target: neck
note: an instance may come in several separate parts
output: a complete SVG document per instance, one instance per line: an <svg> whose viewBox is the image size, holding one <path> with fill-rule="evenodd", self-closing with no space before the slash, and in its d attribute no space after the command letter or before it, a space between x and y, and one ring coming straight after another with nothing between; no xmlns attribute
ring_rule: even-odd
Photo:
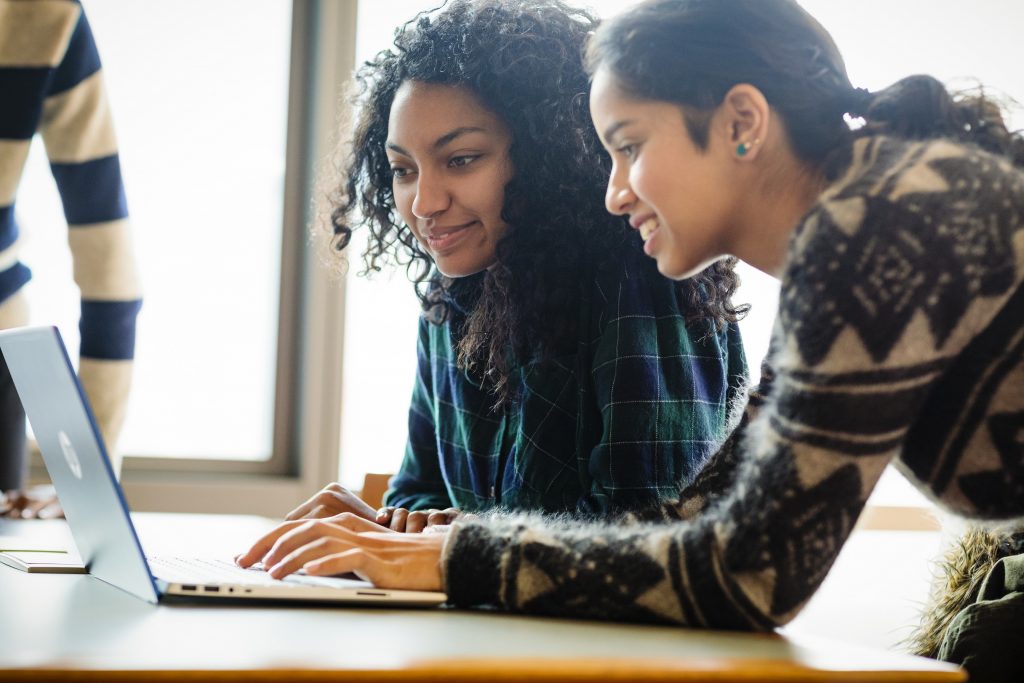
<svg viewBox="0 0 1024 683"><path fill-rule="evenodd" d="M825 182L821 175L795 165L787 172L772 174L773 182L765 185L746 206L740 218L740 226L732 253L737 257L769 275L779 278L785 265L789 242L801 218L811 207L824 189Z"/></svg>

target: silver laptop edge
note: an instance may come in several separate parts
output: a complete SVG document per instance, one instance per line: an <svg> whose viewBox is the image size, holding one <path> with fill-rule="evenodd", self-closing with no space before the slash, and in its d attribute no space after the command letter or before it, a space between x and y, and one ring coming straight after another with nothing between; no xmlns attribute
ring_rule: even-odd
<svg viewBox="0 0 1024 683"><path fill-rule="evenodd" d="M59 333L55 326L0 331L0 351L4 356L84 564L92 575L153 604L163 596L183 596L192 599L262 599L398 605L435 605L445 601L444 593L379 589L366 582L307 577L270 583L203 582L160 579L151 571L132 521L124 494L114 474L98 426Z"/></svg>

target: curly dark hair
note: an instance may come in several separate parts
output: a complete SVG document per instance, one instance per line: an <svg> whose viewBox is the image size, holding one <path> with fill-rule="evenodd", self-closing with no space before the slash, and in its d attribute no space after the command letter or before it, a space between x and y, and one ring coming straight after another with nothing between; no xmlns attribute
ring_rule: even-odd
<svg viewBox="0 0 1024 683"><path fill-rule="evenodd" d="M618 261L624 248L640 250L624 219L605 212L602 197L611 164L589 119L587 94L590 85L583 61L584 44L599 22L590 13L555 0L453 0L442 8L422 13L396 30L393 49L382 51L357 72L359 111L342 187L336 189L330 200L334 250L344 250L358 225L370 230L364 255L366 272L378 271L386 264L404 265L430 321L438 323L450 318L453 281L441 275L397 212L392 191L392 174L385 148L391 106L398 88L407 81L464 87L507 125L513 137L509 152L515 175L506 187L501 216L509 229L497 246L496 263L480 277L464 278L474 286L473 304L457 336L459 364L487 382L500 407L512 397L508 379L514 367L546 357L575 338L582 282L596 265ZM679 284L694 320L709 319L719 326L738 319L730 299L739 282L728 259Z"/></svg>

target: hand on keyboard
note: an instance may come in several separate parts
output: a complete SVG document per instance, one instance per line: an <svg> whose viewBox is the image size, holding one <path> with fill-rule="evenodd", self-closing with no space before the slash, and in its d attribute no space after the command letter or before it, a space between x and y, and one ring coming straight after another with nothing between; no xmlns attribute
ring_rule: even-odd
<svg viewBox="0 0 1024 683"><path fill-rule="evenodd" d="M446 533L409 533L358 531L367 526L377 526L353 515L343 515L335 519L285 522L259 540L245 553L235 559L241 567L249 567L260 559L269 567L269 576L280 579L303 570L311 576L330 576L345 572L353 572L380 587L419 590L442 590L441 557Z"/></svg>
<svg viewBox="0 0 1024 683"><path fill-rule="evenodd" d="M290 521L305 519L319 519L331 517L344 513L350 513L367 520L374 521L378 512L364 502L355 494L336 483L330 483L305 502L286 515L285 520Z"/></svg>

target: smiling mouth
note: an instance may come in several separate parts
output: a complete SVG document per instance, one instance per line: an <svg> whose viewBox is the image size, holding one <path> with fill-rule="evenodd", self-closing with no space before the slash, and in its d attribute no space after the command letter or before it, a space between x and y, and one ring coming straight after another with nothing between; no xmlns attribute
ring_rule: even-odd
<svg viewBox="0 0 1024 683"><path fill-rule="evenodd" d="M655 233L659 226L658 220L652 216L643 222L638 228L641 238L645 243Z"/></svg>
<svg viewBox="0 0 1024 683"><path fill-rule="evenodd" d="M443 250L451 245L461 237L464 232L478 224L478 221L472 221L466 224L443 229L443 231L434 231L425 237L431 250L436 251Z"/></svg>

